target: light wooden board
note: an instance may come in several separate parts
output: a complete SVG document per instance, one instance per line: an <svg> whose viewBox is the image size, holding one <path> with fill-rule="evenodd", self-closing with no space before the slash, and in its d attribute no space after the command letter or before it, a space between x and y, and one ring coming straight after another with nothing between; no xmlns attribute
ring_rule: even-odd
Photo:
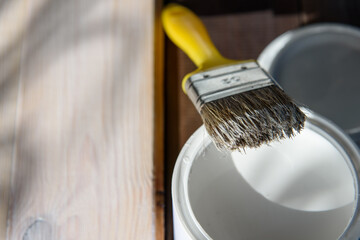
<svg viewBox="0 0 360 240"><path fill-rule="evenodd" d="M0 199L0 239L48 240L155 239L153 171L154 84L153 61L153 2L148 0L13 0L0 2Z"/></svg>

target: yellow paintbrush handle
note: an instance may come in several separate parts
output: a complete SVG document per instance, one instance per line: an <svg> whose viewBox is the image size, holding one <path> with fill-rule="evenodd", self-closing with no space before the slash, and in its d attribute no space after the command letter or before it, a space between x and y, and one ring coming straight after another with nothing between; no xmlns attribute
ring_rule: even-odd
<svg viewBox="0 0 360 240"><path fill-rule="evenodd" d="M229 63L229 60L222 57L212 42L205 27L197 15L188 9L178 4L170 4L163 10L162 15L163 26L169 38L180 48L184 51L197 66L197 67L202 69Z"/></svg>
<svg viewBox="0 0 360 240"><path fill-rule="evenodd" d="M212 42L205 27L198 16L197 16L190 10L178 4L169 4L162 10L162 20L165 31L170 39L181 49L185 52L196 65L199 68L195 71L186 75L183 80L182 85L184 91L186 94L185 84L186 80L193 74L200 71L205 71L210 68L228 64L232 64L250 61L255 61L253 60L240 61L238 60L233 60L225 58L221 55Z"/></svg>

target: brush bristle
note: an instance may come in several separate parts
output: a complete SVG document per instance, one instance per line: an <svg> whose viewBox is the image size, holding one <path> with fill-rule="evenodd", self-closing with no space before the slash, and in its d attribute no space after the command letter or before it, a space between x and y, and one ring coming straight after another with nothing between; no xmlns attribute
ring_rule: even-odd
<svg viewBox="0 0 360 240"><path fill-rule="evenodd" d="M246 147L255 148L272 141L294 136L295 132L299 132L303 129L306 116L286 93L278 87L273 85L271 86L241 93L206 103L201 108L200 113L207 131L212 138L218 149L238 150L242 150Z"/></svg>

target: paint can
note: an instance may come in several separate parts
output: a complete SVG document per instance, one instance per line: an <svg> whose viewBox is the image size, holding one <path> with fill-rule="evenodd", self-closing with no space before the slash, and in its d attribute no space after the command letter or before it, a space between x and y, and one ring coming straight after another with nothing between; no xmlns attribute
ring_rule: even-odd
<svg viewBox="0 0 360 240"><path fill-rule="evenodd" d="M314 239L319 240L344 239L360 239L359 194L359 185L358 172L360 165L360 155L358 147L340 128L324 118L310 111L304 109L308 117L304 131L293 139L275 143L255 150L248 149L246 154L225 152L218 151L207 134L203 126L198 129L187 142L179 155L173 172L172 187L174 230L174 240L194 239L198 240L217 239L225 240L236 239L293 239Z"/></svg>

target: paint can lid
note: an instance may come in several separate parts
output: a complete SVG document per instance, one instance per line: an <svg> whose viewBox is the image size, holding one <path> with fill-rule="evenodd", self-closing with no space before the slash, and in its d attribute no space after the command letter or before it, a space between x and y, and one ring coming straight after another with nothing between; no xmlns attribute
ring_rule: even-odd
<svg viewBox="0 0 360 240"><path fill-rule="evenodd" d="M286 32L274 40L263 50L258 59L261 66L267 70L278 82L288 94L301 104L322 115L334 122L352 136L359 146L360 140L360 109L358 105L360 101L360 29L351 26L340 24L330 24L314 24L294 30Z"/></svg>

